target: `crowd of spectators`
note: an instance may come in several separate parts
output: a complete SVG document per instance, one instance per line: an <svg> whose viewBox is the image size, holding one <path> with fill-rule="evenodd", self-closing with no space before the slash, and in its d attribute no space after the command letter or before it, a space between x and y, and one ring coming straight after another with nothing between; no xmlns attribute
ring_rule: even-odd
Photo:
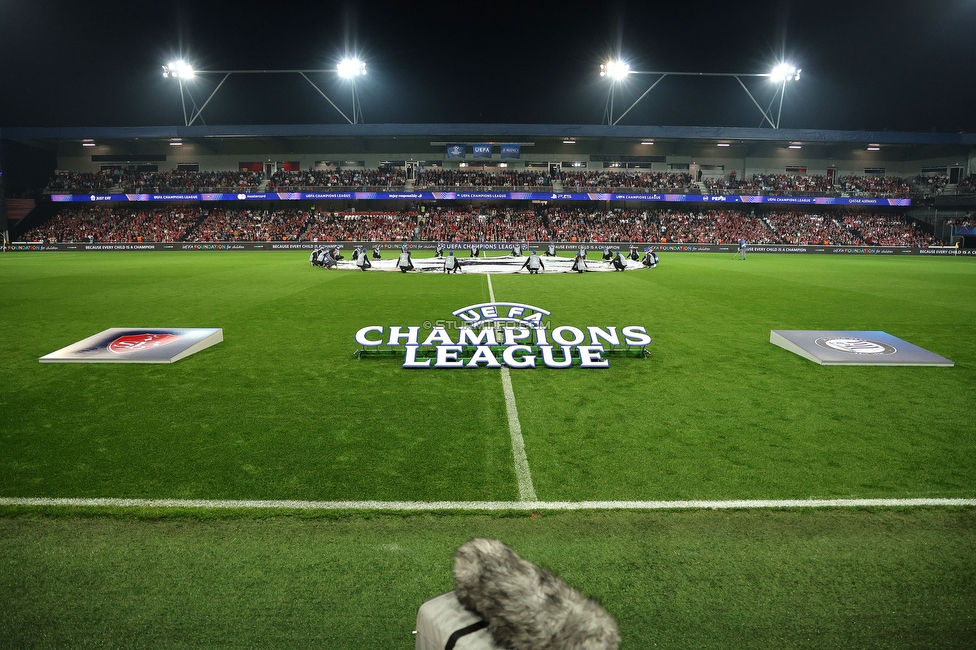
<svg viewBox="0 0 976 650"><path fill-rule="evenodd" d="M842 220L843 226L855 234L856 241L851 242L855 245L897 246L926 247L940 244L932 234L923 232L912 224L895 215L862 211L844 214Z"/></svg>
<svg viewBox="0 0 976 650"><path fill-rule="evenodd" d="M957 194L969 194L976 193L976 174L970 174L960 180L957 186L956 191Z"/></svg>
<svg viewBox="0 0 976 650"><path fill-rule="evenodd" d="M438 241L470 242L487 241L547 241L549 236L539 215L532 211L522 211L496 207L480 211L476 209L466 210L439 210L419 216L420 239Z"/></svg>
<svg viewBox="0 0 976 650"><path fill-rule="evenodd" d="M175 205L165 208L139 209L102 205L79 209L66 209L24 235L27 241L67 242L264 241L439 241L462 242L494 241L639 242L728 244L743 238L757 244L823 245L873 245L927 247L940 242L899 214L859 209L836 209L820 211L782 209L758 214L730 208L683 207L663 210L616 209L605 211L581 207L548 207L538 210L520 210L503 205L462 208L436 208L431 211L328 212L292 207L274 210Z"/></svg>
<svg viewBox="0 0 976 650"><path fill-rule="evenodd" d="M682 190L691 187L692 179L689 173L651 172L631 172L608 170L577 172L578 171L561 172L560 177L564 189L588 191L592 190L601 191L618 188L632 188L651 191L666 190Z"/></svg>
<svg viewBox="0 0 976 650"><path fill-rule="evenodd" d="M141 172L133 174L124 174L121 179L121 187L125 193L144 193L167 192L175 193L205 191L222 191L235 192L260 188L264 176L259 172L237 171L196 171L196 172L177 170L162 172Z"/></svg>
<svg viewBox="0 0 976 650"><path fill-rule="evenodd" d="M448 188L493 188L516 187L546 187L553 184L549 175L545 170L535 171L530 170L518 171L500 171L470 170L466 169L454 170L438 168L432 168L417 171L414 187L418 189L424 189L441 187Z"/></svg>
<svg viewBox="0 0 976 650"><path fill-rule="evenodd" d="M266 189L271 192L278 189L289 190L296 190L330 188L361 187L403 187L407 179L404 170L397 168L385 168L383 169L366 169L283 171L275 172L269 180Z"/></svg>
<svg viewBox="0 0 976 650"><path fill-rule="evenodd" d="M63 170L56 170L53 177L48 183L46 189L53 192L70 191L101 192L109 190L117 186L119 182L119 177L109 172L74 172Z"/></svg>
<svg viewBox="0 0 976 650"><path fill-rule="evenodd" d="M191 241L211 242L234 241L284 241L297 240L306 227L311 217L311 212L300 209L284 209L272 211L256 209L229 209L217 208L212 210L187 239Z"/></svg>
<svg viewBox="0 0 976 650"><path fill-rule="evenodd" d="M775 211L765 213L764 218L766 222L773 231L777 240L782 243L798 245L854 245L860 243L853 232L843 227L836 219L837 213L814 213L798 211Z"/></svg>
<svg viewBox="0 0 976 650"><path fill-rule="evenodd" d="M364 212L346 213L318 212L313 215L305 232L300 235L301 240L310 241L408 241L416 240L419 235L418 215L414 212Z"/></svg>
<svg viewBox="0 0 976 650"><path fill-rule="evenodd" d="M853 196L879 197L886 198L900 198L912 196L912 187L910 182L904 178L893 176L844 176L838 180L837 185L842 193Z"/></svg>
<svg viewBox="0 0 976 650"><path fill-rule="evenodd" d="M546 170L491 170L430 168L418 171L413 182L414 189L453 188L489 189L550 187L556 184L566 191L599 192L618 190L759 194L764 195L805 195L897 198L941 192L948 180L945 176L919 175L911 181L897 176L845 176L833 179L823 175L789 174L755 174L747 179L738 179L734 172L725 177L705 177L696 182L687 172L658 172L615 170L564 171L551 176ZM46 188L50 191L106 191L118 188L127 193L214 191L234 192L260 189L298 191L328 188L400 188L408 184L405 171L399 168L278 171L265 183L261 172L190 172L186 171L142 172L111 170L95 173L57 171ZM959 184L959 193L976 191L976 175L970 175Z"/></svg>
<svg viewBox="0 0 976 650"><path fill-rule="evenodd" d="M926 195L935 195L943 193L945 187L948 183L949 179L947 175L939 175L919 174L913 181L917 194Z"/></svg>
<svg viewBox="0 0 976 650"><path fill-rule="evenodd" d="M236 191L257 189L263 181L261 172L229 171L186 171L180 170L160 172L143 172L125 171L116 169L97 172L74 172L57 170L45 189L52 192L66 191L101 192L116 190L126 193L150 193L167 192L174 193L208 191Z"/></svg>
<svg viewBox="0 0 976 650"><path fill-rule="evenodd" d="M163 242L184 240L205 213L199 207L185 206L174 206L166 208L137 209L109 206L100 206L73 210L64 210L40 226L29 231L25 236L29 241L111 243Z"/></svg>
<svg viewBox="0 0 976 650"><path fill-rule="evenodd" d="M714 244L731 243L743 238L751 243L764 244L782 243L775 238L775 233L760 219L750 214L734 210L720 209L710 210L671 210L661 211L658 216L662 242L671 243L705 243Z"/></svg>
<svg viewBox="0 0 976 650"><path fill-rule="evenodd" d="M787 174L753 174L751 186L758 194L771 195L804 195L808 194L823 195L829 195L837 192L833 182L825 176L821 175Z"/></svg>
<svg viewBox="0 0 976 650"><path fill-rule="evenodd" d="M661 241L660 232L658 228L655 213L647 211L627 210L613 210L607 212L583 208L553 209L544 214L544 221L553 240L566 241L622 242L627 241Z"/></svg>

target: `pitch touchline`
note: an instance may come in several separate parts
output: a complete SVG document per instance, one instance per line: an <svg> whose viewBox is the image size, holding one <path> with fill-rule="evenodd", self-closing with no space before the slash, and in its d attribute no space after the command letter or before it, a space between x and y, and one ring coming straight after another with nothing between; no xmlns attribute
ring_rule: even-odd
<svg viewBox="0 0 976 650"><path fill-rule="evenodd" d="M0 498L0 506L153 508L218 509L344 510L432 511L439 510L473 511L536 510L648 510L671 509L763 509L788 508L897 507L940 506L976 507L976 498L837 499L747 500L625 501L437 501L433 502L413 501L344 501L156 499L90 498Z"/></svg>
<svg viewBox="0 0 976 650"><path fill-rule="evenodd" d="M520 501L529 502L537 501L537 496L533 486L530 470L528 463L519 419L514 394L512 387L509 368L504 365L501 369L501 377L509 427ZM490 299L493 304L495 300L490 274L486 274Z"/></svg>

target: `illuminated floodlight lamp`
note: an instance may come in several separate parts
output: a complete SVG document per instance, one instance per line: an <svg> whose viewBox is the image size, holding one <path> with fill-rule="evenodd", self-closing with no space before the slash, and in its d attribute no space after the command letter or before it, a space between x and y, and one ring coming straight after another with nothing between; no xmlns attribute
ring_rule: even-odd
<svg viewBox="0 0 976 650"><path fill-rule="evenodd" d="M188 63L182 60L178 60L162 66L162 73L164 77L169 77L189 79L194 77L194 72L192 66Z"/></svg>
<svg viewBox="0 0 976 650"><path fill-rule="evenodd" d="M563 140L563 144L576 144L576 143L575 139L569 138L567 138Z"/></svg>
<svg viewBox="0 0 976 650"><path fill-rule="evenodd" d="M802 147L801 143L797 142L793 142L788 145L789 150L790 149L801 149Z"/></svg>
<svg viewBox="0 0 976 650"><path fill-rule="evenodd" d="M630 74L630 65L620 60L615 61L610 61L605 64L601 64L600 69L601 67L600 75L603 76L609 77L613 80L622 80Z"/></svg>
<svg viewBox="0 0 976 650"><path fill-rule="evenodd" d="M867 150L870 151L879 151L880 149L880 145L878 144L872 143L867 146Z"/></svg>
<svg viewBox="0 0 976 650"><path fill-rule="evenodd" d="M93 139L83 139L82 144L83 147L94 147L97 145L96 144Z"/></svg>
<svg viewBox="0 0 976 650"><path fill-rule="evenodd" d="M653 140L642 140L640 144L643 145L653 145L655 144Z"/></svg>
<svg viewBox="0 0 976 650"><path fill-rule="evenodd" d="M366 63L357 59L351 58L347 58L340 61L336 66L339 76L346 78L351 78L358 76L366 75Z"/></svg>
<svg viewBox="0 0 976 650"><path fill-rule="evenodd" d="M715 146L722 147L729 147L730 145L730 143L726 142L720 142Z"/></svg>
<svg viewBox="0 0 976 650"><path fill-rule="evenodd" d="M169 145L172 146L182 146L183 144L182 140L179 138L174 138L170 140Z"/></svg>
<svg viewBox="0 0 976 650"><path fill-rule="evenodd" d="M775 82L799 81L800 75L802 69L798 68L786 63L781 63L774 68L770 74L770 79Z"/></svg>

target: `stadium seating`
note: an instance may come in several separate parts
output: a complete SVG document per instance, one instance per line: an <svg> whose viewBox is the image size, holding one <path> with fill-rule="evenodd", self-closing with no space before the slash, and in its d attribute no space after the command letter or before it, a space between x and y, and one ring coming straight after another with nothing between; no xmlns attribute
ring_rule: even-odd
<svg viewBox="0 0 976 650"><path fill-rule="evenodd" d="M742 238L757 244L831 245L871 245L925 247L939 243L907 221L901 214L852 209L811 212L800 210L770 211L757 216L744 210L686 207L678 209L601 211L588 208L548 208L537 212L500 206L440 209L424 213L398 211L362 212L331 212L295 207L273 210L230 207L219 204L204 207L181 205L146 210L104 205L79 209L66 209L25 235L27 241L71 242L232 241L447 241L451 242L514 241L718 243L730 243Z"/></svg>
<svg viewBox="0 0 976 650"><path fill-rule="evenodd" d="M376 190L411 186L416 190L498 189L523 190L542 188L573 192L650 192L663 191L683 193L836 196L899 198L937 193L944 187L946 178L919 175L914 181L892 176L844 176L832 181L821 175L781 174L755 174L749 179L737 179L734 174L720 178L707 177L695 182L689 173L603 170L566 171L553 174L540 170L506 171L430 169L418 170L414 179L408 181L405 170L398 168L378 169L354 169L279 171L266 180L260 172L220 171L196 172L179 171L159 172L125 172L113 170L96 173L57 171L46 187L47 192L65 192L118 191L128 193L173 192L300 191L330 189ZM973 188L974 184L971 176L961 187Z"/></svg>

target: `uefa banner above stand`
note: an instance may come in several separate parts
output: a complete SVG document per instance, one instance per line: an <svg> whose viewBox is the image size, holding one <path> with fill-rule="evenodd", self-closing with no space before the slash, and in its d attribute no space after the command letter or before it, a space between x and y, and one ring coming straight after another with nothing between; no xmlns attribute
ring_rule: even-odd
<svg viewBox="0 0 976 650"><path fill-rule="evenodd" d="M349 252L358 246L386 251L390 255L406 246L412 250L433 250L438 247L436 242L370 242L348 241L343 242L282 241L278 242L239 242L105 243L61 243L15 242L7 247L7 251L20 252L96 251L291 251L303 250L308 251L328 245L336 245ZM976 249L958 249L950 246L922 248L854 246L809 246L749 244L748 253L828 254L869 255L976 256ZM660 253L737 253L738 247L734 244L681 244L632 242L641 251L648 249ZM594 253L608 247L626 252L631 242L554 242L555 248L560 251L577 251L582 247ZM443 243L443 249L459 251L460 258L467 256L471 247L475 246L487 254L492 251L511 251L513 242L480 242L476 244L468 243ZM534 246L543 251L550 242L522 243L524 251Z"/></svg>
<svg viewBox="0 0 976 650"><path fill-rule="evenodd" d="M299 192L291 193L275 192L253 193L111 194L51 194L52 202L87 203L137 202L235 201L384 200L479 200L502 201L613 201L760 204L813 205L850 205L896 207L910 207L913 200L906 198L781 196L677 194L655 193L567 193L545 192L486 192L472 191L438 192L419 191L415 192Z"/></svg>

